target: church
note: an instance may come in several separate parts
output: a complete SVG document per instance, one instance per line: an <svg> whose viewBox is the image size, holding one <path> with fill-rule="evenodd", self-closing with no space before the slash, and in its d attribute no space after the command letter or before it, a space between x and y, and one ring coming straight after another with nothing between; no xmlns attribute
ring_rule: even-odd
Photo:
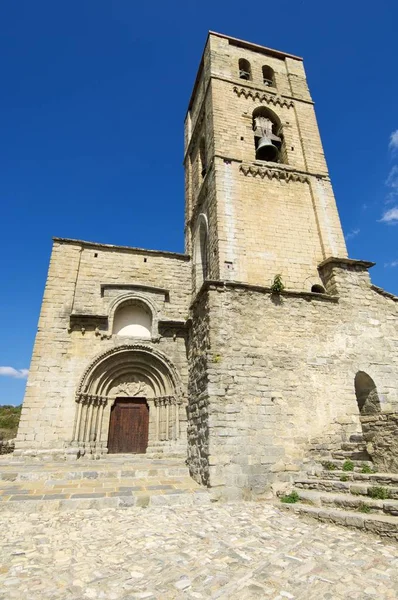
<svg viewBox="0 0 398 600"><path fill-rule="evenodd" d="M38 459L73 460L90 457L101 460L108 454L145 455L160 457L184 457L194 480L213 489L215 497L230 499L261 497L275 482L288 481L312 462L340 451L343 445L359 439L366 444L365 455L384 468L398 472L398 298L372 284L368 273L373 263L348 257L302 58L217 33L209 32L185 118L185 250L183 254L55 237L14 455Z"/></svg>

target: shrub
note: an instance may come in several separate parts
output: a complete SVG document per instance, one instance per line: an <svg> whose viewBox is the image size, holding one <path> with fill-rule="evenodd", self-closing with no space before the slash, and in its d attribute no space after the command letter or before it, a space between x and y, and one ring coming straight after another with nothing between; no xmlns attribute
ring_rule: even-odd
<svg viewBox="0 0 398 600"><path fill-rule="evenodd" d="M293 491L289 494L281 497L281 502L286 503L295 503L299 501L301 499L296 491Z"/></svg>
<svg viewBox="0 0 398 600"><path fill-rule="evenodd" d="M344 481L345 482L349 480L349 479L348 475L341 475L340 477L340 481Z"/></svg>
<svg viewBox="0 0 398 600"><path fill-rule="evenodd" d="M281 275L277 274L274 278L273 283L272 282L270 290L271 288L272 293L279 294L283 291L285 287L282 281Z"/></svg>
<svg viewBox="0 0 398 600"><path fill-rule="evenodd" d="M351 460L347 459L344 463L342 469L344 471L353 471L354 469L354 464Z"/></svg>
<svg viewBox="0 0 398 600"><path fill-rule="evenodd" d="M368 489L368 496L375 499L379 499L383 500L391 498L390 497L390 493L388 489L380 486L374 486L369 488Z"/></svg>

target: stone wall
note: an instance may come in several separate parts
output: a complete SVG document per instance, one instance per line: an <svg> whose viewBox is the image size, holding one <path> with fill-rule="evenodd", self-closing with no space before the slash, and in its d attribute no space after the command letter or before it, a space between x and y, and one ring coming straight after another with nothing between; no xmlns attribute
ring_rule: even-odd
<svg viewBox="0 0 398 600"><path fill-rule="evenodd" d="M389 412L362 416L361 421L364 438L367 443L367 450L378 470L386 472L398 473L398 412Z"/></svg>
<svg viewBox="0 0 398 600"><path fill-rule="evenodd" d="M326 286L335 281L337 296L287 292L277 297L265 289L230 283L209 283L203 291L209 308L210 342L209 355L216 357L214 362L208 364L209 380L208 386L209 464L210 483L222 497L231 498L265 494L273 482L289 478L291 473L300 471L314 446L327 444L331 450L354 434L362 432L354 384L357 371L367 372L377 384L382 413L396 411L398 401L396 385L396 374L398 366L397 339L397 302L381 295L371 287L366 267L362 263L337 261L329 264L330 273L321 272Z"/></svg>
<svg viewBox="0 0 398 600"><path fill-rule="evenodd" d="M197 481L205 485L209 485L209 401L208 386L213 376L210 366L209 349L210 345L209 332L209 315L208 296L204 293L199 296L192 306L192 321L189 342L189 363L188 404L187 410L188 420L187 440L188 444L188 462L191 476Z"/></svg>
<svg viewBox="0 0 398 600"><path fill-rule="evenodd" d="M181 394L186 388L188 375L185 326L191 293L190 262L186 255L117 247L75 241L55 239L29 375L16 444L16 450L39 449L59 449L71 442L77 413L76 393L83 374L96 357L121 345L142 343L161 352L174 366L181 382ZM137 298L146 302L153 315L154 327L151 339L138 340L112 335L112 320L117 302ZM186 411L184 407L181 411L183 420ZM187 401L184 391L184 406Z"/></svg>

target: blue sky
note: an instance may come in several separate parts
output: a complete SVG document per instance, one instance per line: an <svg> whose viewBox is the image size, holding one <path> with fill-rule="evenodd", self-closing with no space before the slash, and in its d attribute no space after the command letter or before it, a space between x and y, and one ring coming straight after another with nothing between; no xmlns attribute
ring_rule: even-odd
<svg viewBox="0 0 398 600"><path fill-rule="evenodd" d="M209 29L303 56L345 234L351 257L377 261L372 273L374 283L398 295L398 110L397 43L398 2L394 0L323 0L280 0L276 2L199 1L71 0L66 2L19 0L0 4L0 179L2 292L0 296L2 323L0 342L0 404L21 403L34 339L53 236L179 251L183 251L183 120L202 49ZM162 123L157 132L150 123Z"/></svg>

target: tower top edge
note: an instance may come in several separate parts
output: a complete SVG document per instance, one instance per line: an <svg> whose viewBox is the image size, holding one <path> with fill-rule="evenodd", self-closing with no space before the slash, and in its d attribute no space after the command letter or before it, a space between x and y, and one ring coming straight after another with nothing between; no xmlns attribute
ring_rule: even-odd
<svg viewBox="0 0 398 600"><path fill-rule="evenodd" d="M205 50L211 36L227 39L232 45L253 51L259 52L269 56L281 59L289 58L303 62L303 58L295 55L250 42L237 38L213 31L209 29L198 69L188 105L188 111L191 109L196 92L198 84L203 68Z"/></svg>
<svg viewBox="0 0 398 600"><path fill-rule="evenodd" d="M210 30L209 30L207 40L210 36L214 36L226 39L233 45L251 50L257 51L269 55L273 56L277 58L290 58L296 60L303 61L302 57L292 54L275 49L264 46L247 41Z"/></svg>

